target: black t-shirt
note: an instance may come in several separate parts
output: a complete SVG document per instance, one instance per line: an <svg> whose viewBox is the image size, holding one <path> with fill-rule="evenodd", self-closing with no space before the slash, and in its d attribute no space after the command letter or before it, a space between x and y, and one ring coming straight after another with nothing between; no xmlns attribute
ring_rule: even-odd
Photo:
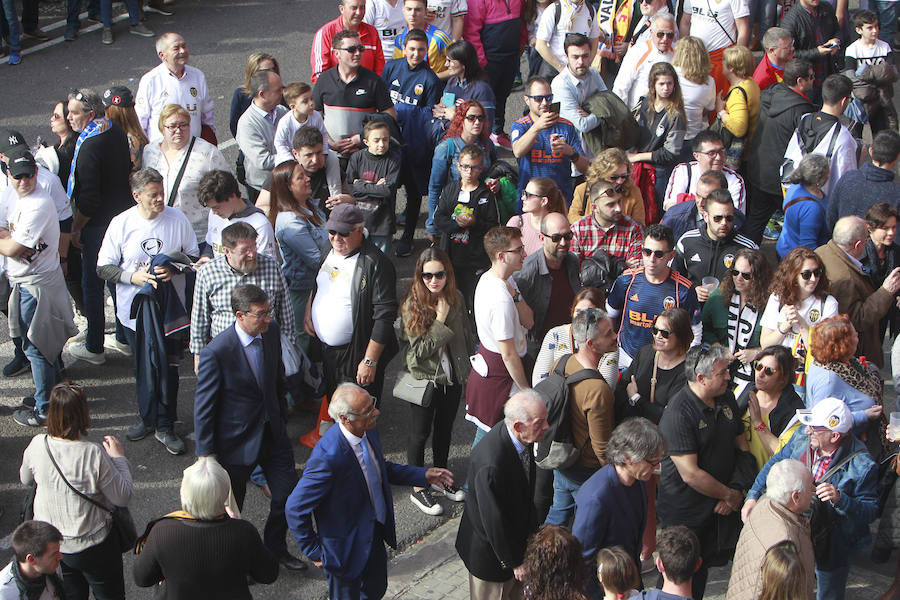
<svg viewBox="0 0 900 600"><path fill-rule="evenodd" d="M700 494L684 482L670 457L676 455L696 454L699 468L705 471L721 483L728 485L734 470L736 453L735 438L743 433L742 421L733 395L729 392L716 398L714 408L704 404L687 385L668 402L658 427L668 444L668 454L661 464L661 479L657 507L662 526L683 525L695 528L699 527L712 515L717 499Z"/></svg>
<svg viewBox="0 0 900 600"><path fill-rule="evenodd" d="M313 97L315 109L323 113L327 130L336 141L346 135L350 135L362 132L362 120L367 113L378 111L382 112L394 106L386 84L379 76L364 67L360 67L356 77L347 84L340 78L337 67L333 67L320 75L313 89Z"/></svg>

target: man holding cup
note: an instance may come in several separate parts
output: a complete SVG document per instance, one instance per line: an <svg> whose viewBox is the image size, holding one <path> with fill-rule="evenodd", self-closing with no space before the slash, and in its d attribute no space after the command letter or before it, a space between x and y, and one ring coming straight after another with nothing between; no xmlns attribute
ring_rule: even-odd
<svg viewBox="0 0 900 600"><path fill-rule="evenodd" d="M695 228L684 233L676 244L676 256L672 266L688 278L696 288L698 300L704 302L722 279L729 275L734 263L735 253L742 248L758 249L757 245L749 239L737 233L734 226L735 210L730 193L725 188L711 191L706 199L706 216L705 227Z"/></svg>

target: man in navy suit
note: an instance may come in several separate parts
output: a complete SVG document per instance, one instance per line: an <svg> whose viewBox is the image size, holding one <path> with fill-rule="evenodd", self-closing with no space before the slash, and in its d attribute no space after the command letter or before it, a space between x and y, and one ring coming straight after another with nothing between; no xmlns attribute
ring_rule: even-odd
<svg viewBox="0 0 900 600"><path fill-rule="evenodd" d="M272 493L270 508L264 531L264 542L267 548L279 557L281 565L292 570L306 570L306 564L288 553L286 545L287 524L285 518L285 502L298 480L294 465L293 450L286 431L286 407L280 333L277 323L271 321L272 311L267 293L258 286L248 284L235 287L230 298L236 323L218 334L200 353L194 414L197 456L215 456L228 473L238 506L242 509L249 475L257 464L262 467Z"/></svg>
<svg viewBox="0 0 900 600"><path fill-rule="evenodd" d="M286 510L288 523L302 551L316 566L324 568L329 584L329 597L333 600L382 599L387 587L387 562L384 541L396 548L396 539L391 484L417 486L453 484L452 473L446 469L399 465L384 459L375 421L380 413L368 392L355 384L345 383L337 387L330 401L329 414L337 424L329 429L313 450L300 481L288 499ZM316 523L315 531L312 522L313 516Z"/></svg>

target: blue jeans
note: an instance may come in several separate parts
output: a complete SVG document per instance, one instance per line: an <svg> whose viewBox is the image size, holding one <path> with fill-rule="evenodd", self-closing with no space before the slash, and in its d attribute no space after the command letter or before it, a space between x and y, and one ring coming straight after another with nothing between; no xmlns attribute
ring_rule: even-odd
<svg viewBox="0 0 900 600"><path fill-rule="evenodd" d="M878 16L879 26L879 39L889 44L893 44L894 37L897 31L898 12L900 14L900 2L896 1L892 1L874 0L874 9Z"/></svg>
<svg viewBox="0 0 900 600"><path fill-rule="evenodd" d="M16 9L16 0L2 0L3 15L7 25L9 33L9 41L11 52L19 52L21 49L21 26Z"/></svg>
<svg viewBox="0 0 900 600"><path fill-rule="evenodd" d="M816 568L815 571L817 582L817 600L843 600L845 596L845 589L850 567L847 565L828 571L824 571Z"/></svg>
<svg viewBox="0 0 900 600"><path fill-rule="evenodd" d="M553 502L545 521L548 524L567 526L574 515L575 509L575 495L583 484L595 471L589 468L577 465L564 470L553 470Z"/></svg>
<svg viewBox="0 0 900 600"><path fill-rule="evenodd" d="M110 28L112 25L112 0L100 0L100 8L101 18L104 28ZM133 26L140 23L139 5L137 0L124 0L129 16L129 23Z"/></svg>
<svg viewBox="0 0 900 600"><path fill-rule="evenodd" d="M777 0L751 0L750 5L750 24L751 28L754 23L759 23L759 35L760 43L767 29L775 25L777 6Z"/></svg>
<svg viewBox="0 0 900 600"><path fill-rule="evenodd" d="M476 433L472 445L473 449L483 437L487 435L488 431L486 431L480 427L476 426Z"/></svg>
<svg viewBox="0 0 900 600"><path fill-rule="evenodd" d="M82 254L82 285L85 316L88 322L85 346L91 352L101 354L104 350L104 339L105 325L104 282L97 274L97 260L100 248L108 225L98 226L88 226L83 227L80 238L83 245ZM110 294L115 298L115 291L114 284L109 283Z"/></svg>
<svg viewBox="0 0 900 600"><path fill-rule="evenodd" d="M43 415L47 414L50 390L62 379L61 368L58 355L53 362L48 361L24 334L22 340L22 348L30 363L35 390L34 394L36 410ZM20 286L20 325L23 332L27 334L37 306L37 301L24 286Z"/></svg>

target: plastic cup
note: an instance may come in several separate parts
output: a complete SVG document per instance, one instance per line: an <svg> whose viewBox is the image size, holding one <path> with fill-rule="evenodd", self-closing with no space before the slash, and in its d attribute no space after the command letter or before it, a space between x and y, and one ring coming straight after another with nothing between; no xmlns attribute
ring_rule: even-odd
<svg viewBox="0 0 900 600"><path fill-rule="evenodd" d="M719 281L716 277L708 276L701 279L701 286L707 289L711 292L717 288L719 284Z"/></svg>
<svg viewBox="0 0 900 600"><path fill-rule="evenodd" d="M900 412L891 412L889 421L888 438L894 441L900 441Z"/></svg>

